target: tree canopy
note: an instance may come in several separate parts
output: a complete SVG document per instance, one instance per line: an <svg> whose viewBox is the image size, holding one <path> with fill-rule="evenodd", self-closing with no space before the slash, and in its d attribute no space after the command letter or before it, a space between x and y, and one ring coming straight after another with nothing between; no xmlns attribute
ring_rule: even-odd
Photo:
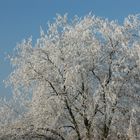
<svg viewBox="0 0 140 140"><path fill-rule="evenodd" d="M18 44L13 54L10 58L13 70L5 84L12 86L14 96L13 100L17 100L20 105L12 108L3 103L6 107L1 106L1 117L5 119L5 109L7 106L9 112L19 110L19 106L21 107L14 120L12 119L11 123L2 123L1 131L3 132L10 128L10 134L16 137L16 131L19 131L18 135L28 133L30 136L45 137L53 135L63 140L88 140L99 139L103 140L108 139L139 139L140 137L140 85L140 15L131 15L124 19L124 23L119 25L117 21L111 21L90 14L82 18L75 16L71 22L66 15L63 16L57 15L54 23L49 23L47 32L45 32L41 29L39 38L34 46L32 44L32 38L25 40ZM20 127L15 127L14 124L20 124ZM3 120L3 122L7 122L7 120ZM9 113L11 118L13 116Z"/></svg>

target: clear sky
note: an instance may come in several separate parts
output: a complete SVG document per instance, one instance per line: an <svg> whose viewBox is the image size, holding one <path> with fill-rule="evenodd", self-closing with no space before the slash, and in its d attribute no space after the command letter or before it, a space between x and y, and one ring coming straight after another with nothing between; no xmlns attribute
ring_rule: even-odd
<svg viewBox="0 0 140 140"><path fill-rule="evenodd" d="M22 39L30 37L32 35L34 41L35 39L39 37L39 33L40 27L41 25L46 31L46 26L48 21L52 21L56 14L57 13L63 14L68 13L68 17L71 18L75 15L82 16L83 16L89 13L89 12L93 12L96 16L99 16L107 18L111 20L117 19L120 23L122 23L124 18L130 14L135 14L140 13L140 0L0 0L0 97L5 95L9 96L11 93L10 89L5 89L3 82L2 83L3 79L7 78L8 74L10 73L11 69L10 65L8 61L4 59L7 52L7 54L11 52L15 47L17 43L18 42L22 41Z"/></svg>

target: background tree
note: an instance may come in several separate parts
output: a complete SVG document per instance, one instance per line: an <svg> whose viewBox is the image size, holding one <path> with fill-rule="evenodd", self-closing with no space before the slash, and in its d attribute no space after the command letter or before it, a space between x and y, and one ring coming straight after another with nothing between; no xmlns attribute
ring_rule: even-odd
<svg viewBox="0 0 140 140"><path fill-rule="evenodd" d="M67 15L62 16L58 15L54 23L48 25L48 30L46 34L41 28L41 36L33 47L32 43L32 39L25 40L20 44L18 45L14 54L11 58L11 62L14 67L14 70L9 77L7 84L12 85L14 92L23 95L27 95L27 92L31 100L28 106L28 110L26 113L26 121L24 121L24 125L33 126L33 131L40 134L46 134L46 130L62 139L69 139L86 140L99 139L103 140L108 139L139 139L140 121L139 115L140 111L140 47L140 24L139 15L134 16L132 15L125 19L123 25L119 25L116 21L109 21L90 14L81 19L76 16L71 23L67 18Z"/></svg>

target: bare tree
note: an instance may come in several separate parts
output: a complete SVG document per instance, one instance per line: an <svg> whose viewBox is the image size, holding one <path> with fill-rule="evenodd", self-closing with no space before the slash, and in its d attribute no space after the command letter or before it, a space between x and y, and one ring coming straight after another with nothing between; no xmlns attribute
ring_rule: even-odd
<svg viewBox="0 0 140 140"><path fill-rule="evenodd" d="M75 17L72 22L69 22L66 15L62 16L58 15L55 22L52 24L48 24L48 32L45 34L41 28L41 36L37 41L36 45L32 47L32 39L25 40L17 46L15 53L10 59L14 67L14 70L9 77L7 83L13 86L15 94L17 92L23 95L27 93L30 95L31 102L30 103L29 109L26 114L26 117L31 119L26 119L25 123L33 124L36 131L38 128L52 130L63 139L88 140L99 139L103 140L108 139L139 139L140 137L138 132L140 129L139 115L140 111L140 54L140 24L139 15L133 16L131 15L124 20L124 24L120 25L115 21L109 21L89 14L82 19Z"/></svg>

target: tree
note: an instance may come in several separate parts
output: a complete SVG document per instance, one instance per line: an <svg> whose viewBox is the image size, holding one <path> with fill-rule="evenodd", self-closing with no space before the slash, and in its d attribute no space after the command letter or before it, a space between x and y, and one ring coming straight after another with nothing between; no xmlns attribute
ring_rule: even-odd
<svg viewBox="0 0 140 140"><path fill-rule="evenodd" d="M111 21L93 16L90 14L81 19L76 16L71 23L67 18L67 15L62 16L58 15L54 23L48 25L48 30L46 34L41 28L41 35L34 47L32 44L32 39L25 40L20 44L18 45L14 54L11 58L11 62L14 67L14 70L9 77L8 84L12 85L14 92L23 95L27 95L27 92L31 100L26 113L26 120L23 125L34 126L33 130L37 133L44 134L44 130L49 130L50 133L58 136L62 139L88 140L97 139L105 140L106 139L139 139L140 121L139 115L140 111L140 47L140 22L139 15L131 15L125 19L123 24L119 25L116 21Z"/></svg>

